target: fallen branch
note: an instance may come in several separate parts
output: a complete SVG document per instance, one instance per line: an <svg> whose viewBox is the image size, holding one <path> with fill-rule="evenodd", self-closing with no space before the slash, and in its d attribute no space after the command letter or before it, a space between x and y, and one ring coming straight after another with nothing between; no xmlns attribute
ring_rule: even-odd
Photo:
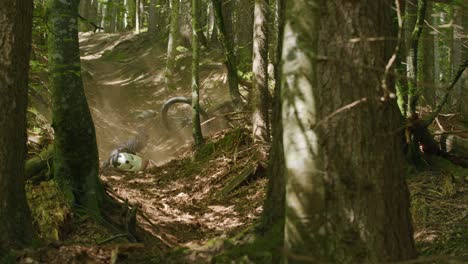
<svg viewBox="0 0 468 264"><path fill-rule="evenodd" d="M78 17L82 20L90 24L94 27L94 30L92 31L96 32L99 29L104 30L104 28L100 26L99 26L93 22L88 19L87 19L83 17L79 14L78 13Z"/></svg>
<svg viewBox="0 0 468 264"><path fill-rule="evenodd" d="M54 154L54 146L55 145L51 144L49 146L33 157L27 160L25 166L25 176L27 180L32 178L34 176L39 173L44 169L50 167Z"/></svg>

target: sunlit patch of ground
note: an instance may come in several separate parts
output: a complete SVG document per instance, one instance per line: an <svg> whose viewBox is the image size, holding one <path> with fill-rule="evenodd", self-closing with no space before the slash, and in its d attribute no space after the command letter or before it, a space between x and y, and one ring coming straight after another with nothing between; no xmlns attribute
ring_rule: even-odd
<svg viewBox="0 0 468 264"><path fill-rule="evenodd" d="M143 214L157 227L159 234L171 245L181 246L187 243L197 244L214 237L236 231L250 225L259 216L264 197L265 178L253 175L237 188L226 196L220 196L221 190L231 178L236 176L250 163L255 163L250 145L250 141L244 132L229 132L227 137L235 137L231 143L237 144L237 148L220 148L205 156L194 160L189 156L190 152L161 166L153 168L147 173L107 176L103 178L116 194L132 203L139 205ZM216 142L224 139L224 131L207 143L207 148L223 146Z"/></svg>

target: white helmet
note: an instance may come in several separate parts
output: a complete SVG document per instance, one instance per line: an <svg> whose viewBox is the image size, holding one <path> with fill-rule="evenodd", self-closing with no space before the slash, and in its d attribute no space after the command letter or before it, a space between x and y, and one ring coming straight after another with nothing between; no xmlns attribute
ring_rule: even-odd
<svg viewBox="0 0 468 264"><path fill-rule="evenodd" d="M121 152L114 158L112 162L113 166L121 170L126 171L132 171L134 172L143 169L143 163L142 158L136 155L128 153L122 152Z"/></svg>

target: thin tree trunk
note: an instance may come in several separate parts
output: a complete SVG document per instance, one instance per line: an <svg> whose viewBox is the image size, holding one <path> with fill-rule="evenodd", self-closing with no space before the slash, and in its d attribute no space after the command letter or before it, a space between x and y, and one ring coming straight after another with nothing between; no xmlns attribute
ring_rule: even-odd
<svg viewBox="0 0 468 264"><path fill-rule="evenodd" d="M253 49L253 33L254 25L253 27L254 17L254 1L250 0L239 0L238 7L236 14L236 18L238 26L236 31L237 47L237 61L241 71L246 72L250 71L252 67Z"/></svg>
<svg viewBox="0 0 468 264"><path fill-rule="evenodd" d="M462 89L461 92L460 108L461 116L465 117L465 121L468 121L468 104L462 102L467 102L468 100L468 71L466 70L465 70L460 80ZM463 33L464 37L468 36L468 10L467 12L465 8L465 12L462 13L462 17L463 23L462 22L463 29ZM465 38L465 42L462 46L462 53L463 59L464 61L468 59L468 44L466 38Z"/></svg>
<svg viewBox="0 0 468 264"><path fill-rule="evenodd" d="M414 26L411 30L410 38L408 41L407 69L408 87L408 116L412 117L416 115L416 107L418 98L421 90L419 86L417 81L418 71L418 51L419 41L421 34L423 30L423 25L425 17L426 8L427 0L417 0L416 16L416 20ZM411 15L413 10L411 3L407 4L408 11L407 15Z"/></svg>
<svg viewBox="0 0 468 264"><path fill-rule="evenodd" d="M219 39L224 49L225 58L225 62L228 72L228 78L229 90L231 99L236 107L239 108L242 106L242 102L241 97L239 90L238 83L239 83L237 73L237 66L232 39L229 39L229 35L227 30L225 26L225 19L223 16L222 0L212 0L216 20L216 24L219 31ZM227 21L231 21L228 18Z"/></svg>
<svg viewBox="0 0 468 264"><path fill-rule="evenodd" d="M453 9L453 35L451 55L451 75L453 79L460 66L462 62L462 46L463 30L462 26L463 20L463 11L462 7L454 6ZM458 81L455 85L451 94L452 109L455 111L459 111L462 104L466 104L466 101L459 101L462 97L462 82ZM466 8L465 10L467 13L468 11ZM465 89L468 89L466 86Z"/></svg>
<svg viewBox="0 0 468 264"><path fill-rule="evenodd" d="M418 72L417 81L424 97L426 103L432 107L436 105L435 100L435 93L434 68L434 35L430 33L432 30L429 26L425 24L424 27L419 44L418 51L418 68L419 66ZM428 2L427 5L428 15L425 17L429 17L432 13L432 2Z"/></svg>
<svg viewBox="0 0 468 264"><path fill-rule="evenodd" d="M281 69L282 41L277 41L275 52L275 84L273 102L272 127L272 140L269 159L269 164L267 172L269 180L268 182L267 195L264 205L264 210L261 219L260 232L265 233L270 232L274 233L275 238L279 240L277 245L278 249L283 247L285 211L285 167L283 139L282 104L281 85L282 87ZM278 22L278 31L276 31L276 39L283 40L285 0L276 0L276 10ZM281 258L279 252L273 252L273 258L278 264ZM274 232L279 229L278 233Z"/></svg>
<svg viewBox="0 0 468 264"><path fill-rule="evenodd" d="M14 1L0 1L0 32L1 37L0 52L0 174L0 263L7 251L31 244L33 237L33 231L32 220L27 203L24 187L25 181L26 135L26 116L29 61L30 54L33 0L16 0Z"/></svg>
<svg viewBox="0 0 468 264"><path fill-rule="evenodd" d="M165 78L166 90L168 91L174 88L173 79L173 74L175 63L175 54L178 38L179 11L180 5L180 0L172 0L171 13L170 31L169 35L167 53L167 59L165 71Z"/></svg>
<svg viewBox="0 0 468 264"><path fill-rule="evenodd" d="M142 0L136 0L135 9L135 33L138 34L140 33L140 1Z"/></svg>
<svg viewBox="0 0 468 264"><path fill-rule="evenodd" d="M261 160L265 160L267 155L265 144L270 141L269 120L269 105L268 100L269 96L268 85L268 11L269 7L268 0L255 0L254 18L253 47L253 88L251 94L251 103L253 108L252 123L253 135L254 143L259 144L259 152Z"/></svg>
<svg viewBox="0 0 468 264"><path fill-rule="evenodd" d="M199 0L192 0L192 65L192 81L191 85L192 89L192 133L194 140L196 148L200 148L204 141L202 134L201 126L200 121L200 111L199 96L200 92L199 85L199 55L200 49L198 35L196 32L200 31L198 19Z"/></svg>
<svg viewBox="0 0 468 264"><path fill-rule="evenodd" d="M150 0L149 11L148 27L148 31L149 33L154 35L156 32L157 31L156 26L156 8L158 0Z"/></svg>
<svg viewBox="0 0 468 264"><path fill-rule="evenodd" d="M75 206L86 209L91 215L99 215L101 206L105 196L103 188L98 179L99 163L95 132L94 126L84 91L82 82L77 28L78 0L48 0L47 9L49 15L48 26L51 32L48 37L50 85L52 90L53 127L55 132L54 178L58 183L70 203Z"/></svg>

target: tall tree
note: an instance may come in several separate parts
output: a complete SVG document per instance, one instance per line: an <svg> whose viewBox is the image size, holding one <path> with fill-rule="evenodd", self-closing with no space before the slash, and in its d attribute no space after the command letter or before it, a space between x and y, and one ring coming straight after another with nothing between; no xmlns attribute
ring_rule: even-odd
<svg viewBox="0 0 468 264"><path fill-rule="evenodd" d="M0 253L1 257L4 251L30 244L33 234L32 221L26 200L24 187L25 177L26 139L26 114L28 78L31 37L33 0L17 0L13 1L0 1L0 8L0 130Z"/></svg>
<svg viewBox="0 0 468 264"><path fill-rule="evenodd" d="M275 52L275 70L274 75L275 83L273 100L272 126L272 138L267 173L269 180L268 182L267 195L264 205L264 210L261 219L260 231L264 233L270 232L275 233L275 238L279 239L277 247L283 247L284 226L285 198L285 162L283 142L282 107L282 88L281 67L282 41L277 41ZM285 0L276 0L276 6L275 8L278 26L275 39L283 40ZM279 262L280 256L278 255L273 257ZM278 254L276 251L274 254ZM277 233L275 232L281 230Z"/></svg>
<svg viewBox="0 0 468 264"><path fill-rule="evenodd" d="M251 102L253 110L252 121L254 143L259 144L260 146L259 151L260 157L262 160L266 159L266 154L265 143L270 141L269 120L269 109L268 100L269 96L268 83L268 17L269 5L268 0L255 0L254 17L253 44L253 66L252 70L253 74L253 88L251 94Z"/></svg>
<svg viewBox="0 0 468 264"><path fill-rule="evenodd" d="M77 24L78 8L79 0L47 0L48 26L51 32L48 37L50 83L52 91L52 98L53 126L55 133L54 177L61 187L69 201L74 205L87 210L91 214L99 214L101 205L104 199L104 191L98 179L99 163L94 125L84 91L81 76L81 71Z"/></svg>
<svg viewBox="0 0 468 264"><path fill-rule="evenodd" d="M294 0L289 3L285 30L283 60L284 87L283 120L287 178L286 183L286 211L285 238L286 258L288 263L299 263L298 255L304 255L316 262L343 263L380 263L408 259L416 256L409 210L409 196L404 177L405 161L402 154L401 135L388 131L397 131L403 122L395 101L389 98L394 91L393 79L386 79L386 90L381 85L382 75L395 47L396 32L392 23L394 16L390 0L362 1L350 1ZM385 37L383 41L367 41L369 36Z"/></svg>
<svg viewBox="0 0 468 264"><path fill-rule="evenodd" d="M173 73L175 65L175 55L178 38L179 11L180 5L180 0L172 0L171 9L171 14L170 29L168 41L167 54L167 58L165 72L165 78L166 90L173 89Z"/></svg>
<svg viewBox="0 0 468 264"><path fill-rule="evenodd" d="M141 0L136 0L135 9L135 33L138 34L140 33L140 15L141 17L140 10L140 4Z"/></svg>
<svg viewBox="0 0 468 264"><path fill-rule="evenodd" d="M426 23L422 26L424 26L418 48L418 71L417 81L424 97L426 104L431 106L435 106L435 93L434 64L435 59L434 56L434 34L431 33L432 29ZM429 18L432 10L432 2L427 2L427 13L426 17Z"/></svg>
<svg viewBox="0 0 468 264"><path fill-rule="evenodd" d="M150 0L149 10L148 27L148 32L154 35L156 33L157 29L156 27L157 27L156 9L159 4L158 2L160 1L156 0Z"/></svg>
<svg viewBox="0 0 468 264"><path fill-rule="evenodd" d="M225 64L228 71L228 79L229 91L231 99L236 107L240 108L242 104L241 96L239 90L239 82L237 74L237 66L235 54L234 49L233 40L229 37L233 35L229 33L230 27L228 22L226 27L226 21L230 21L230 18L225 18L223 12L223 0L212 0L216 23L216 25L219 31L219 39L223 47L225 56Z"/></svg>
<svg viewBox="0 0 468 264"><path fill-rule="evenodd" d="M461 101L460 109L462 118L463 117L468 118L468 104L464 103L462 103L468 101L468 89L465 87L468 87L468 71L466 70L465 70L460 80L461 84L462 89L461 98L460 103ZM462 21L463 31L462 31L464 36L468 36L468 12L465 7L465 12L462 13ZM468 58L468 44L465 38L465 42L462 48L462 57L463 61L467 60Z"/></svg>
<svg viewBox="0 0 468 264"><path fill-rule="evenodd" d="M199 36L196 32L201 30L199 27L198 15L199 13L198 9L201 7L199 5L200 1L198 0L192 0L192 81L191 85L192 89L192 132L195 144L198 149L203 143L204 139L203 139L200 121L200 111L199 96L200 92L199 81L199 55L200 51L199 40Z"/></svg>

